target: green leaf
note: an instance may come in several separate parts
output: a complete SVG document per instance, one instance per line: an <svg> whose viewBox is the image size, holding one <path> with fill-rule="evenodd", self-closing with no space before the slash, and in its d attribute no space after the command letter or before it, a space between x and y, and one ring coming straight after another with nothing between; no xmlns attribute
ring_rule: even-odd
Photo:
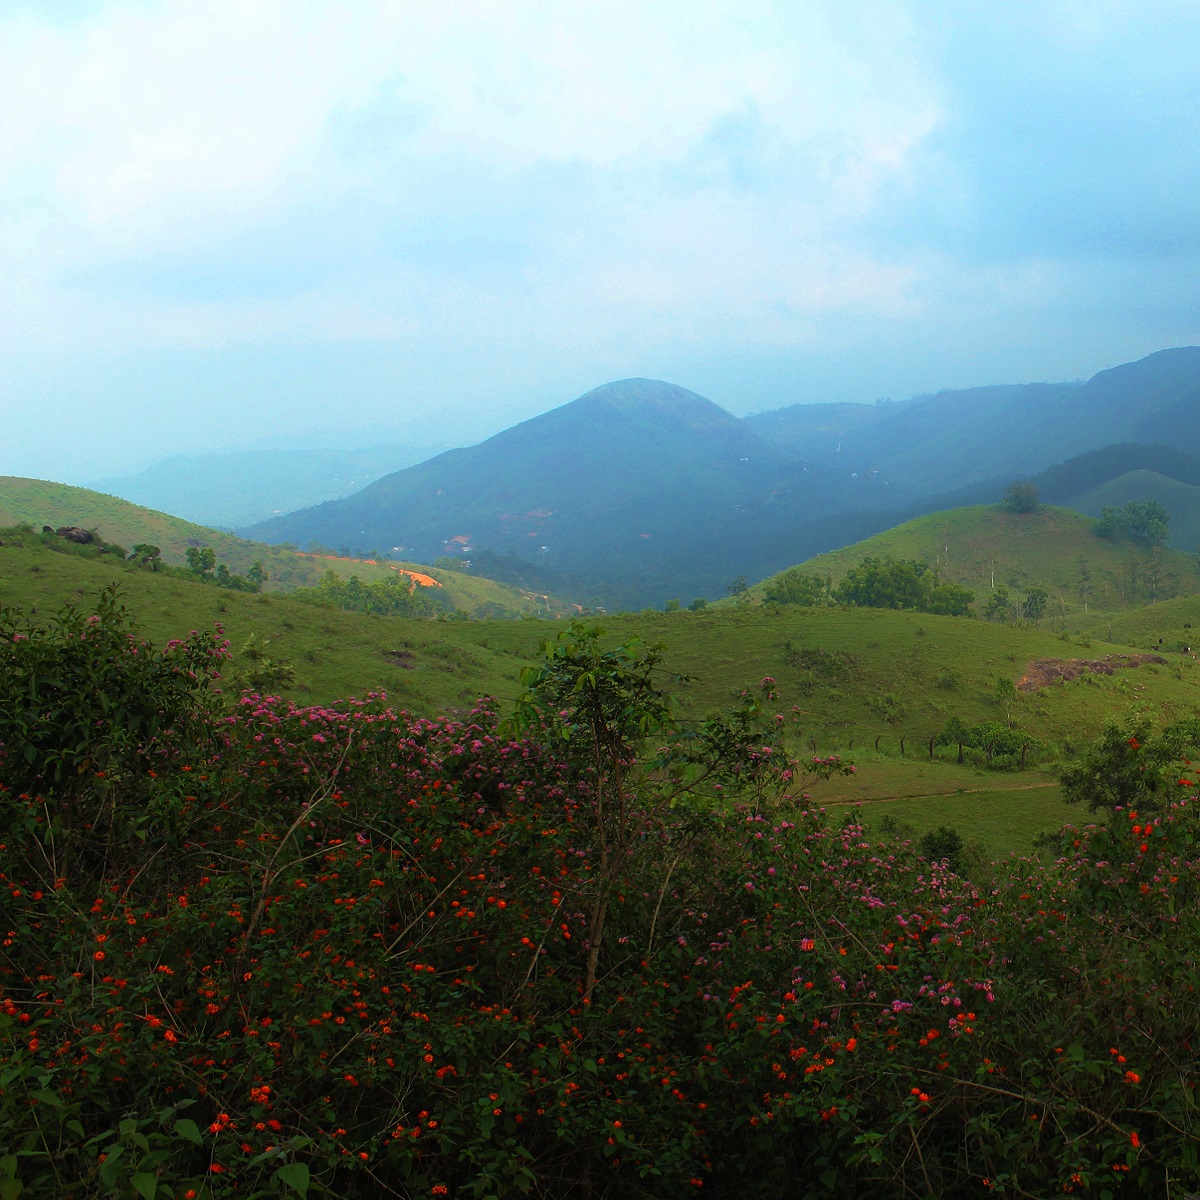
<svg viewBox="0 0 1200 1200"><path fill-rule="evenodd" d="M23 1185L20 1180L12 1177L0 1178L0 1200L17 1200L23 1189Z"/></svg>
<svg viewBox="0 0 1200 1200"><path fill-rule="evenodd" d="M310 1180L310 1173L307 1164L293 1163L280 1167L275 1173L274 1178L296 1191L301 1197L306 1197Z"/></svg>
<svg viewBox="0 0 1200 1200"><path fill-rule="evenodd" d="M11 1178L15 1176L18 1161L15 1155L9 1154L0 1157L0 1174Z"/></svg>
<svg viewBox="0 0 1200 1200"><path fill-rule="evenodd" d="M585 1070L593 1075L598 1074L598 1068L596 1062L592 1059L588 1059L584 1061L583 1066Z"/></svg>
<svg viewBox="0 0 1200 1200"><path fill-rule="evenodd" d="M175 1122L173 1127L175 1132L181 1137L192 1142L197 1145L203 1145L202 1136L196 1123L190 1119L180 1119Z"/></svg>
<svg viewBox="0 0 1200 1200"><path fill-rule="evenodd" d="M145 1172L139 1172L132 1175L130 1182L134 1189L147 1200L154 1200L157 1189L157 1177L153 1174Z"/></svg>
<svg viewBox="0 0 1200 1200"><path fill-rule="evenodd" d="M126 1118L119 1123L118 1130L121 1136L127 1136L136 1131L138 1127L138 1122L133 1118Z"/></svg>

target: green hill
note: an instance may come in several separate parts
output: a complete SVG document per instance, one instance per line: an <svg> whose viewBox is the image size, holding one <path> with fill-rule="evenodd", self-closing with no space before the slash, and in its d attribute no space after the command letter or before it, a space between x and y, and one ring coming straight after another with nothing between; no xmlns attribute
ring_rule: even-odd
<svg viewBox="0 0 1200 1200"><path fill-rule="evenodd" d="M253 542L92 490L46 481L16 477L0 477L0 527L27 524L39 530L43 527L79 526L127 549L142 542L159 546L166 564L184 565L187 548L209 546L233 573L243 574L256 560L261 562L269 575L266 591L283 592L316 585L329 569L344 579L356 574L367 583L389 578L398 570L415 572L435 579L449 609L461 609L475 616L553 615L574 612L574 606L560 600L475 576L409 563L384 563L298 552L288 548Z"/></svg>
<svg viewBox="0 0 1200 1200"><path fill-rule="evenodd" d="M603 622L614 642L634 638L665 643L667 668L693 678L683 694L695 711L725 705L737 691L769 675L777 680L783 712L792 712L805 745L814 740L820 750L874 747L897 751L901 736L909 739L908 754L928 754L920 746L955 714L968 723L1012 718L1035 736L1060 746L1079 745L1134 704L1167 721L1192 712L1199 671L1188 655L1167 653L1168 663L1094 674L1008 698L1009 712L997 697L997 679L1023 680L1037 661L1093 660L1128 651L1125 646L1071 643L1043 630L922 614L865 609L808 609L747 606L690 613L623 615ZM277 689L303 702L329 701L384 688L398 704L424 714L459 708L486 692L509 704L519 692L519 669L537 659L540 645L563 625L547 620L464 622L372 617L306 605L281 595L235 593L108 559L89 559L53 552L36 541L0 546L0 603L46 614L69 600L85 603L104 584L116 581L148 636L157 642L221 622L232 645L234 671L250 669L244 650L252 634L266 643L268 656L295 669L294 684Z"/></svg>
<svg viewBox="0 0 1200 1200"><path fill-rule="evenodd" d="M1170 515L1170 544L1182 550L1195 550L1200 543L1200 486L1179 481L1148 468L1124 473L1098 486L1071 497L1065 502L1068 506L1093 517L1098 517L1104 507L1121 508L1131 500L1155 500L1161 503Z"/></svg>
<svg viewBox="0 0 1200 1200"><path fill-rule="evenodd" d="M979 603L999 585L1020 590L1038 586L1050 593L1049 615L1060 620L1096 611L1120 611L1147 603L1151 598L1200 590L1200 574L1191 556L1165 549L1157 567L1150 552L1130 542L1102 539L1095 534L1096 521L1072 510L1044 505L1035 514L1013 514L992 506L966 507L922 516L855 544L814 557L801 565L805 572L840 580L849 569L869 557L919 560L936 567L944 581L959 583L973 590ZM764 580L751 591L758 597L769 580Z"/></svg>

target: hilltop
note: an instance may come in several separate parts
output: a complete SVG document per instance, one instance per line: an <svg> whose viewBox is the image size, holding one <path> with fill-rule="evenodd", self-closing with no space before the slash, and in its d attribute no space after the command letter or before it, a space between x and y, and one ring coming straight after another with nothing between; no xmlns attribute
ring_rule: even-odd
<svg viewBox="0 0 1200 1200"><path fill-rule="evenodd" d="M644 379L617 380L488 439L386 476L353 495L242 528L246 536L267 541L383 548L424 562L448 554L516 555L589 603L620 607L722 595L735 576L762 577L793 563L886 529L903 517L998 498L1009 480L1055 469L1069 459L1124 443L1171 443L1176 452L1148 446L1100 456L1074 472L1082 487L1095 487L1121 474L1121 455L1143 468L1157 460L1171 475L1181 451L1200 452L1200 423L1189 416L1200 397L1200 348L1183 346L1109 369L1081 383L1039 383L960 390L872 405L808 403L739 419L704 397L668 382ZM1047 491L1048 498L1071 503L1071 496Z"/></svg>
<svg viewBox="0 0 1200 1200"><path fill-rule="evenodd" d="M813 557L799 566L804 572L840 580L850 568L870 557L923 561L936 568L943 580L971 588L980 602L999 585L1021 590L1039 586L1051 594L1051 614L1082 613L1094 610L1125 610L1174 593L1200 591L1200 575L1193 557L1167 549L1156 555L1129 541L1110 541L1096 535L1097 521L1070 510L1043 504L1036 513L1014 514L993 506L971 506L922 516L844 548ZM770 581L765 580L753 590L759 596Z"/></svg>

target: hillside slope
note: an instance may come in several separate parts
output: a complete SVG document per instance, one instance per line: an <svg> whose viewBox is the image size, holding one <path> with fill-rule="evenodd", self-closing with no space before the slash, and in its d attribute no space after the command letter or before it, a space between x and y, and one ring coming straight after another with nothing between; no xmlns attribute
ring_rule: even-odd
<svg viewBox="0 0 1200 1200"><path fill-rule="evenodd" d="M992 506L972 506L918 517L858 543L814 557L801 565L803 571L840 580L849 569L868 557L921 560L937 568L943 579L969 587L982 602L997 585L1020 589L1039 586L1051 593L1054 610L1061 614L1094 609L1110 611L1140 606L1152 599L1147 593L1150 552L1129 542L1104 540L1095 534L1096 521L1077 512L1046 505L1034 514L1012 514ZM1193 557L1167 549L1162 553L1155 598L1200 590L1200 575ZM767 580L753 590L759 595Z"/></svg>
<svg viewBox="0 0 1200 1200"><path fill-rule="evenodd" d="M666 670L691 677L683 698L693 714L724 706L742 689L769 675L777 681L781 711L791 713L802 747L824 751L874 745L877 738L893 754L906 736L910 755L927 758L927 741L953 714L968 723L1011 718L1039 738L1065 748L1085 744L1111 718L1135 708L1164 723L1192 714L1200 664L1173 649L1164 652L1166 663L1089 675L1017 697L1009 714L997 702L996 679L1021 680L1033 662L1091 660L1128 652L1124 645L1072 645L1044 629L872 609L780 609L747 607L700 612L620 616L605 622L613 644L633 638L664 643ZM507 708L519 694L519 670L538 659L542 643L553 638L563 623L534 620L479 622L423 621L361 615L304 605L286 596L230 592L111 561L77 558L34 545L0 547L0 604L35 610L40 619L70 600L86 605L104 583L117 582L129 609L156 643L221 623L234 651L229 674L247 669L246 643L254 635L271 658L292 665L296 680L278 689L301 702L326 702L383 689L398 704L422 715L469 707L479 695L492 694ZM1164 613L1185 602L1176 600L1147 611Z"/></svg>
<svg viewBox="0 0 1200 1200"><path fill-rule="evenodd" d="M1152 470L1141 469L1124 473L1098 486L1068 498L1068 506L1093 517L1099 517L1104 507L1120 508L1132 501L1155 500L1162 504L1170 516L1170 543L1179 549L1195 551L1200 544L1200 485L1181 481Z"/></svg>
<svg viewBox="0 0 1200 1200"><path fill-rule="evenodd" d="M159 546L165 563L183 566L188 547L210 547L234 573L243 574L255 561L261 561L268 574L267 591L278 592L316 585L328 570L346 579L355 574L368 583L390 578L398 571L411 571L434 578L446 606L478 616L567 613L574 607L553 597L453 571L403 563L382 563L298 552L284 547L256 543L88 489L18 477L0 477L0 527L25 523L40 531L41 527L79 526L127 549L142 542Z"/></svg>

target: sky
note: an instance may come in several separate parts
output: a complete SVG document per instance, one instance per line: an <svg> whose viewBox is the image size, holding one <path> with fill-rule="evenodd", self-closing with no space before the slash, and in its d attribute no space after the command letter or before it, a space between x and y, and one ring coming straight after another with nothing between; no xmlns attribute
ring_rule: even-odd
<svg viewBox="0 0 1200 1200"><path fill-rule="evenodd" d="M604 0L0 0L0 472L84 483L176 453L267 446L472 443L613 379L646 375L690 387L739 415L801 402L864 401L991 383L1075 379L1169 346L1200 343L1200 7L1192 0Z"/></svg>

